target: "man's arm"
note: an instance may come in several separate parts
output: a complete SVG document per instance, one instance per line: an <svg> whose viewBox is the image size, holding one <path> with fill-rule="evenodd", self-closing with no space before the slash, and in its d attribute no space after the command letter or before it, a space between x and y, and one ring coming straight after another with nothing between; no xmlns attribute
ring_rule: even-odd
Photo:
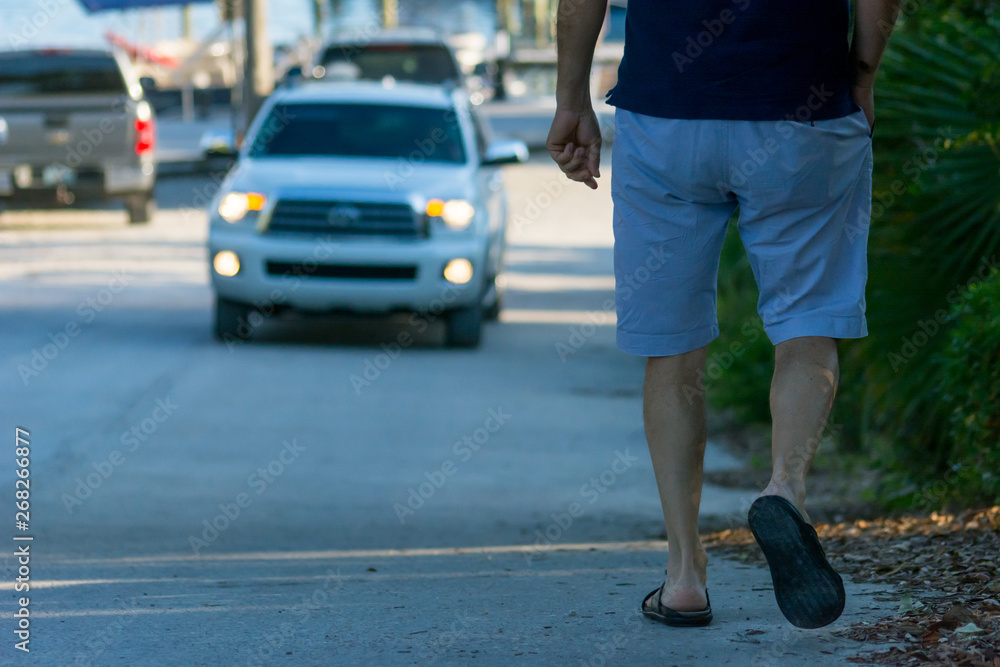
<svg viewBox="0 0 1000 667"><path fill-rule="evenodd" d="M870 126L873 127L875 118L873 89L876 73L898 15L900 4L899 0L855 0L855 22L850 54L850 62L854 77L852 85L852 94L855 101L864 111Z"/></svg>
<svg viewBox="0 0 1000 667"><path fill-rule="evenodd" d="M558 56L556 96L557 108L547 141L548 150L563 172L572 180L583 182L593 189L597 188L596 179L599 175L601 139L597 116L593 109L590 96L590 74L595 47L607 10L607 0L560 0L557 18L557 46Z"/></svg>

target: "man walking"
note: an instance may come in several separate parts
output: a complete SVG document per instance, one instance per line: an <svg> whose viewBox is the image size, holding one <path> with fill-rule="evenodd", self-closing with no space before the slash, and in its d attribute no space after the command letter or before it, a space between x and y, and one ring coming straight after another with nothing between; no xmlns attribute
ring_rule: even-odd
<svg viewBox="0 0 1000 667"><path fill-rule="evenodd" d="M707 556L697 531L707 419L703 393L691 392L705 366L707 345L720 334L716 313L716 283L722 243L731 215L739 208L739 231L760 290L758 309L776 354L770 397L773 424L771 481L750 508L749 524L769 563L779 609L797 627L817 628L835 621L846 602L841 579L828 563L805 510L805 478L827 420L838 384L837 339L866 337L865 300L867 231L870 222L874 77L898 10L897 0L856 0L854 32L848 47L849 0L630 0L627 7L625 53L608 103L616 106L612 185L618 347L647 360L644 394L644 424L664 515L670 550L665 583L642 601L644 615L669 625L705 625L713 619L706 583ZM598 187L601 138L589 91L593 50L607 11L607 0L561 0L557 21L558 49L557 109L547 142L550 154L570 179ZM638 272L653 252L669 258L658 273Z"/></svg>

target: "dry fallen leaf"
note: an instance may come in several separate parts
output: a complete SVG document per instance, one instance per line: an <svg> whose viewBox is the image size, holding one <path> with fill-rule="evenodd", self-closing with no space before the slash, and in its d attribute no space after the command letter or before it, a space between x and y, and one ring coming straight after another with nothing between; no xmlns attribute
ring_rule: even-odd
<svg viewBox="0 0 1000 667"><path fill-rule="evenodd" d="M926 606L918 600L914 601L911 595L904 595L901 599L899 611L900 614L905 614L911 611L922 609Z"/></svg>
<svg viewBox="0 0 1000 667"><path fill-rule="evenodd" d="M926 633L923 637L921 642L925 644L937 642L943 637L937 630Z"/></svg>
<svg viewBox="0 0 1000 667"><path fill-rule="evenodd" d="M955 633L959 634L968 635L983 633L987 631L980 628L973 622L969 622L969 623L963 626L959 627L955 629Z"/></svg>
<svg viewBox="0 0 1000 667"><path fill-rule="evenodd" d="M942 626L948 629L954 629L962 625L970 623L974 624L975 616L969 610L962 606L956 604L946 611L942 618Z"/></svg>

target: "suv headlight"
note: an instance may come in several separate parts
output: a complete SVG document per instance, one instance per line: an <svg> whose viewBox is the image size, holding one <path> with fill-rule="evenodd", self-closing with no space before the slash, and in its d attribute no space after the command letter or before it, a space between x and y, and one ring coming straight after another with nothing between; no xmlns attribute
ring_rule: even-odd
<svg viewBox="0 0 1000 667"><path fill-rule="evenodd" d="M224 196L219 205L218 210L219 215L225 220L230 223L235 223L241 221L250 211L259 211L264 207L266 200L264 195L257 193L230 192Z"/></svg>
<svg viewBox="0 0 1000 667"><path fill-rule="evenodd" d="M447 227L456 230L464 230L470 225L475 213L475 209L469 201L456 199L445 201L438 199L432 199L427 202L426 212L429 217L441 219Z"/></svg>

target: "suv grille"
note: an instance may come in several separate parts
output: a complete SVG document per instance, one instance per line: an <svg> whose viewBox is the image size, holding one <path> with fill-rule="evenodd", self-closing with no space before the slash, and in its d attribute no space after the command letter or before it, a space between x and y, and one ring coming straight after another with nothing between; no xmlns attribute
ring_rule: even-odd
<svg viewBox="0 0 1000 667"><path fill-rule="evenodd" d="M360 235L406 237L418 237L427 236L423 216L418 216L409 204L335 201L327 200L303 200L281 199L276 203L266 232L335 235Z"/></svg>
<svg viewBox="0 0 1000 667"><path fill-rule="evenodd" d="M267 273L273 276L291 275L309 278L329 278L352 279L381 280L416 280L417 266L346 265L321 264L317 265L268 261L266 265Z"/></svg>

